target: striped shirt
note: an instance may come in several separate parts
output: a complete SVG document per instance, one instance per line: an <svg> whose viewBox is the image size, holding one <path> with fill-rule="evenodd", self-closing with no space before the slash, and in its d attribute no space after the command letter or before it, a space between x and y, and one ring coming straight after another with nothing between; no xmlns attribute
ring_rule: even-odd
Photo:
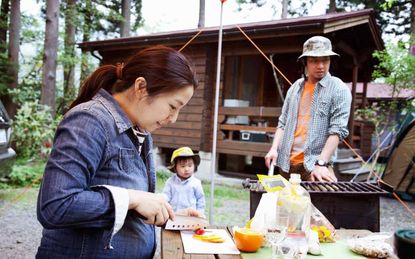
<svg viewBox="0 0 415 259"><path fill-rule="evenodd" d="M304 148L304 168L310 172L313 170L315 162L319 157L329 136L335 134L339 136L341 142L348 134L347 127L351 104L351 93L347 86L338 78L328 74L317 83L312 96L312 100L310 110L311 117L309 123L307 136ZM297 124L299 103L304 87L304 79L300 78L289 88L282 110L277 127L285 131L278 149L277 166L281 168L284 172L288 172L290 167L290 155L294 139L294 134ZM337 155L337 150L329 161L334 162Z"/></svg>

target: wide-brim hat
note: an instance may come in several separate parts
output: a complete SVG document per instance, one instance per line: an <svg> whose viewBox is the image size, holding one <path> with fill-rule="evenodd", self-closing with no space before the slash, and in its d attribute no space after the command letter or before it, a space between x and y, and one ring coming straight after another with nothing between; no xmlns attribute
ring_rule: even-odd
<svg viewBox="0 0 415 259"><path fill-rule="evenodd" d="M299 56L298 59L299 60L304 57L313 57L334 56L340 56L340 55L332 51L332 46L331 42L328 38L321 36L314 36L309 39L304 43L303 47L303 51L302 55Z"/></svg>
<svg viewBox="0 0 415 259"><path fill-rule="evenodd" d="M170 163L171 163L168 167L168 169L172 170L175 167L177 158L191 158L194 160L195 166L196 168L200 163L200 157L199 155L194 153L191 148L187 147L182 147L173 151L173 152Z"/></svg>

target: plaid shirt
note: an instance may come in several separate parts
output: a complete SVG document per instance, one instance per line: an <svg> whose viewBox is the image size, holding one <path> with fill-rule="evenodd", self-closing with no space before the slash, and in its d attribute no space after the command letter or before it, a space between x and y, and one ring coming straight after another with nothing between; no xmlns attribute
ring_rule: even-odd
<svg viewBox="0 0 415 259"><path fill-rule="evenodd" d="M347 128L351 104L351 93L347 86L338 78L328 74L318 82L313 93L310 111L311 114L306 141L304 148L304 166L306 170L310 172L313 170L315 162L319 157L329 136L337 133L341 142L348 134ZM294 133L296 129L298 109L304 86L304 79L298 79L289 89L282 109L282 113L278 122L278 127L285 131L278 149L277 166L287 173L290 167L290 155L294 139ZM330 160L330 162L334 162L337 155L337 149Z"/></svg>

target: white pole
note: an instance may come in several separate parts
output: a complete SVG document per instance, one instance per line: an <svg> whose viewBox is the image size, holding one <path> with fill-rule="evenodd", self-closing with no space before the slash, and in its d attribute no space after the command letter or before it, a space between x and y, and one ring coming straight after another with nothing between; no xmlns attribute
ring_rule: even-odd
<svg viewBox="0 0 415 259"><path fill-rule="evenodd" d="M219 98L220 78L221 62L222 40L222 23L223 3L227 0L220 0L221 2L220 22L219 33L217 56L217 68L216 79L215 102L214 116L213 129L213 135L212 150L211 171L211 175L210 202L209 217L209 221L210 225L214 225L213 215L214 197L214 186L216 166L216 150L217 134L218 114Z"/></svg>

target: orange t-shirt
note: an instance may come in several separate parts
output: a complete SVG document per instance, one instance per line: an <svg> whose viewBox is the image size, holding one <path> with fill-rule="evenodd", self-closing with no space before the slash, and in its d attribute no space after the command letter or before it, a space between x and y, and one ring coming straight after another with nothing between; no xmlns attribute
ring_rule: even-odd
<svg viewBox="0 0 415 259"><path fill-rule="evenodd" d="M306 140L310 118L311 118L310 109L312 100L312 96L315 88L315 84L313 84L306 82L303 91L299 105L298 110L296 129L294 135L294 140L291 152L290 160L291 164L299 164L304 162L304 148Z"/></svg>

